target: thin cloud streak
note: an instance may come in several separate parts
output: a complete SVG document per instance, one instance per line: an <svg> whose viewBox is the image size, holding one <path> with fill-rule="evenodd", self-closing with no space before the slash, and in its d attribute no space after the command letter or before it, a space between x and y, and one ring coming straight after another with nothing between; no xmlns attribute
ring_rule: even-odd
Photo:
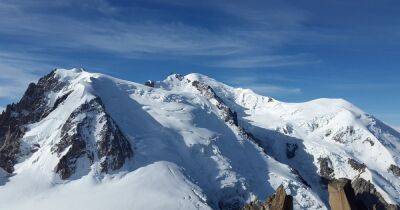
<svg viewBox="0 0 400 210"><path fill-rule="evenodd" d="M26 90L27 84L34 81L43 74L51 69L50 65L40 64L38 63L38 59L25 54L20 54L6 53L0 51L0 56L1 60L0 65L0 99L11 99L15 100Z"/></svg>
<svg viewBox="0 0 400 210"><path fill-rule="evenodd" d="M302 92L303 91L299 88L290 88L281 86L277 86L264 84L257 84L253 85L250 85L244 86L262 95L267 95L265 96L274 95L280 95L297 94L301 94Z"/></svg>
<svg viewBox="0 0 400 210"><path fill-rule="evenodd" d="M228 78L223 79L229 82L226 82L230 84L233 86L237 87L250 89L259 94L267 96L279 96L297 94L301 94L302 92L301 88L288 87L284 86L268 84L267 80L266 82L267 77L253 76L240 76L232 77L232 76Z"/></svg>
<svg viewBox="0 0 400 210"><path fill-rule="evenodd" d="M233 59L229 59L218 61L210 65L211 66L227 68L249 68L272 67L276 67L287 66L300 65L316 63L322 62L320 60L314 59L306 55L301 54L299 55L273 55L261 56L245 57L241 57Z"/></svg>
<svg viewBox="0 0 400 210"><path fill-rule="evenodd" d="M45 45L49 47L56 47L76 49L83 49L92 48L112 53L118 53L122 56L133 57L152 54L159 56L218 56L241 55L255 55L259 57L266 53L270 54L274 50L290 41L301 28L304 17L293 12L293 9L288 10L284 8L278 12L272 12L267 15L257 12L260 18L250 17L238 6L227 8L227 6L217 6L223 12L238 16L251 25L247 28L242 24L238 27L221 27L217 30L210 30L206 28L193 25L187 25L180 22L164 22L155 18L142 21L134 21L127 22L119 20L108 14L117 13L118 9L110 6L108 13L105 1L93 1L100 2L92 7L104 14L95 20L89 20L79 17L63 16L57 13L51 13L46 10L59 9L68 4L53 4L47 5L43 2L37 6L30 4L26 5L18 1L5 1L0 4L0 33L11 35L29 34L29 39L37 44ZM292 59L291 57L281 56L279 61L283 63L285 58ZM32 12L40 9L44 10L40 12ZM259 26L262 21L264 27ZM46 42L43 42L42 38L46 38ZM287 27L282 30L282 26ZM220 5L215 3L211 5ZM286 17L281 19L277 17Z"/></svg>

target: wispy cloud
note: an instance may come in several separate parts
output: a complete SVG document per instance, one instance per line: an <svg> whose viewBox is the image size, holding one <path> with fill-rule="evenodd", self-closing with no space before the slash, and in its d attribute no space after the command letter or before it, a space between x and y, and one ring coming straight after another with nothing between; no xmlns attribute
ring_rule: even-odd
<svg viewBox="0 0 400 210"><path fill-rule="evenodd" d="M301 65L321 62L319 60L303 54L297 55L269 55L261 56L243 57L233 58L222 60L216 62L211 64L211 66L221 67L228 68L248 68L271 67L277 67L284 66Z"/></svg>
<svg viewBox="0 0 400 210"><path fill-rule="evenodd" d="M51 70L50 66L45 65L36 63L37 59L26 54L11 53L7 53L0 51L0 99L17 99L23 92L25 90L28 83L36 80L39 76L45 72Z"/></svg>
<svg viewBox="0 0 400 210"><path fill-rule="evenodd" d="M304 15L292 8L277 4L265 5L260 7L268 9L269 13L255 5L245 7L241 4L224 4L209 2L208 8L216 9L223 13L236 17L237 22L228 26L218 25L212 29L208 27L184 23L180 21L165 21L160 17L146 17L145 13L137 14L145 17L132 19L128 21L117 18L119 13L137 12L134 8L126 9L113 7L105 1L91 1L92 8L84 5L75 5L69 1L40 1L36 4L17 0L15 1L1 1L0 6L0 33L20 36L24 34L29 34L30 43L39 43L43 46L79 49L89 49L104 50L105 52L118 53L123 56L134 57L142 57L151 55L164 56L219 56L223 57L229 55L255 55L256 59L248 58L239 63L243 66L259 66L272 65L284 65L285 61L290 64L301 63L302 56L285 56L273 55L274 49L285 44L295 37L296 33L302 30L301 26L304 20ZM66 13L50 12L63 10L67 11L71 6L75 6L77 11L92 12L100 13L96 19L89 19L82 15L74 15ZM231 64L228 59L222 63ZM190 9L194 9L193 4L189 4Z"/></svg>
<svg viewBox="0 0 400 210"><path fill-rule="evenodd" d="M146 1L145 5L138 1L129 6L119 6L104 0L91 0L78 3L72 0L60 0L56 1L40 0L34 2L19 0L5 0L0 2L0 43L2 47L0 54L0 98L18 97L29 82L36 79L40 74L53 68L55 64L68 59L74 59L74 55L66 58L65 54L103 53L128 59L132 58L145 60L195 58L195 62L208 66L230 68L247 68L274 67L292 65L302 65L318 61L307 54L284 55L276 50L297 39L300 34L308 34L303 25L307 17L302 11L274 0L260 4L253 4L207 1L196 3L189 1L177 1L173 3L161 0ZM160 11L151 4L179 8L183 11L196 12L201 15L204 11L218 14L210 18L202 15L201 18L207 24L196 24L196 21L188 22L177 17L174 11L164 10ZM271 86L252 86L263 92L280 92L295 93L300 91L294 88L289 90Z"/></svg>
<svg viewBox="0 0 400 210"><path fill-rule="evenodd" d="M247 85L244 87L251 89L256 92L263 95L274 95L272 96L281 95L295 94L299 94L302 92L300 88L290 88L282 86L278 86L265 84L256 84L254 85Z"/></svg>
<svg viewBox="0 0 400 210"><path fill-rule="evenodd" d="M229 78L225 79L227 83L236 87L246 88L250 89L259 94L267 96L271 96L276 97L295 94L301 94L302 92L301 88L285 86L281 85L270 84L269 81L272 78L273 80L277 79L281 81L285 78L276 77L271 77L265 76L267 77L259 76L253 76L249 75L245 76L234 76L230 75ZM285 80L286 82L291 80Z"/></svg>

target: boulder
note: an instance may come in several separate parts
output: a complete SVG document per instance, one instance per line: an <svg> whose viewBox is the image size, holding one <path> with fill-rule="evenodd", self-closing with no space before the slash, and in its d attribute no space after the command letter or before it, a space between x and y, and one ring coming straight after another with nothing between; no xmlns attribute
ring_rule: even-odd
<svg viewBox="0 0 400 210"><path fill-rule="evenodd" d="M265 203L261 203L258 201L251 202L251 203L246 205L241 209L246 210L292 210L293 208L293 198L292 196L287 194L283 186L282 185L277 188L276 192L272 196L268 197Z"/></svg>
<svg viewBox="0 0 400 210"><path fill-rule="evenodd" d="M388 167L388 171L394 174L395 176L400 177L400 167L399 167L395 165L391 164L389 168Z"/></svg>
<svg viewBox="0 0 400 210"><path fill-rule="evenodd" d="M328 186L329 200L329 204L332 210L351 210L360 209L357 206L355 198L355 194L351 184L351 180L347 179L342 178L342 179L333 180L329 182Z"/></svg>

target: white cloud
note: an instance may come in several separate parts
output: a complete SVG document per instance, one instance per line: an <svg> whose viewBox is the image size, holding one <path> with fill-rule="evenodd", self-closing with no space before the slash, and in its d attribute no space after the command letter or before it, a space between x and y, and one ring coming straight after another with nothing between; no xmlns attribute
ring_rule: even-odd
<svg viewBox="0 0 400 210"><path fill-rule="evenodd" d="M225 78L224 81L225 80L230 84L236 87L246 88L250 89L259 94L267 96L275 96L273 97L295 94L300 94L303 92L300 88L277 85L270 84L269 85L268 80L272 78L267 77L269 76L265 77L256 75L252 76L251 75L243 76L234 76L230 75L230 76ZM285 80L286 82L291 80ZM276 78L280 79L279 77Z"/></svg>
<svg viewBox="0 0 400 210"><path fill-rule="evenodd" d="M27 54L7 53L0 51L0 100L5 98L15 100L19 98L25 90L29 82L35 81L39 77L46 72L50 71L51 69L48 65L38 64L35 58Z"/></svg>
<svg viewBox="0 0 400 210"><path fill-rule="evenodd" d="M49 13L48 11L62 8L72 4L71 1L61 1L64 3L52 3L53 1L41 1L37 4L26 3L26 1L2 1L0 5L0 32L11 35L29 34L33 41L40 42L43 46L79 49L92 48L114 53L119 53L124 56L135 57L152 54L160 56L199 56L258 55L257 59L262 61L242 61L241 66L249 66L249 62L265 66L265 60L274 60L274 65L282 65L287 58L289 63L294 64L293 59L298 59L302 57L282 56L265 56L265 53L270 54L276 48L289 42L300 34L305 17L301 12L281 4L277 6L266 5L260 6L255 5L247 6L240 4L224 4L210 1L208 7L241 19L243 24L229 26L221 26L214 30L199 26L185 24L181 22L169 21L164 21L159 17L135 18L129 21L124 21L114 18L113 14L118 13L119 9L110 6L104 1L91 1L91 7L80 6L75 8L95 9L103 14L94 20L90 20L79 17L73 17L56 13ZM230 61L224 61L229 65ZM193 7L193 2L189 5ZM268 13L263 9L268 9Z"/></svg>
<svg viewBox="0 0 400 210"><path fill-rule="evenodd" d="M273 55L244 57L232 58L218 61L210 65L213 66L228 68L246 68L269 67L274 67L285 66L298 65L314 63L321 62L306 55L301 54L299 55Z"/></svg>
<svg viewBox="0 0 400 210"><path fill-rule="evenodd" d="M159 11L147 8L137 8L133 11L120 7L114 7L103 0L91 0L82 4L67 0L59 1L41 0L33 2L20 0L5 0L0 2L0 36L18 38L19 43L3 43L11 45L6 48L2 46L0 53L0 98L14 98L19 97L29 82L33 81L55 66L50 66L61 59L47 51L64 51L69 53L90 51L108 53L121 57L147 59L182 59L182 57L199 57L202 64L220 67L239 68L270 67L302 64L315 61L307 56L301 55L281 55L274 53L277 49L305 33L303 24L307 17L300 11L282 4L269 4L260 5L210 1L203 3L196 3L185 1L173 2L193 9L197 8L197 4L203 4L202 8L211 9L222 15L216 22L223 22L227 19L237 20L234 24L218 25L213 28L165 18L159 16ZM267 92L280 92L295 93L300 90L274 87L260 86L254 88ZM132 13L129 21L116 17L127 13ZM87 11L95 13L96 19L81 15ZM66 13L66 9L74 9L74 14ZM163 16L175 16L171 13L163 12Z"/></svg>
<svg viewBox="0 0 400 210"><path fill-rule="evenodd" d="M254 85L245 85L245 87L251 89L256 92L260 94L269 96L270 95L282 95L295 94L299 94L302 92L300 88L291 88L282 86L278 86L265 84L256 84Z"/></svg>

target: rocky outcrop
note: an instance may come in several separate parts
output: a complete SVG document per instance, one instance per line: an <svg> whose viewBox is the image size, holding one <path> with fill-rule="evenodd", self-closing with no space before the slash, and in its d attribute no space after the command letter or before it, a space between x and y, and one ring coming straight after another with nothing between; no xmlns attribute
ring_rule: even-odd
<svg viewBox="0 0 400 210"><path fill-rule="evenodd" d="M266 209L277 210L292 210L293 208L293 199L291 195L286 194L286 192L282 185L277 189L275 194L268 198L266 203L268 208Z"/></svg>
<svg viewBox="0 0 400 210"><path fill-rule="evenodd" d="M321 177L322 182L325 184L327 184L334 176L334 170L332 164L332 163L329 157L321 157L317 159L320 167L319 173Z"/></svg>
<svg viewBox="0 0 400 210"><path fill-rule="evenodd" d="M208 100L214 105L216 106L219 111L220 118L230 125L236 127L238 131L238 134L244 139L250 140L251 141L257 145L265 152L265 148L261 145L261 141L258 139L251 133L247 131L242 127L239 125L237 113L228 106L216 93L211 86L210 86L196 80L191 83L207 100Z"/></svg>
<svg viewBox="0 0 400 210"><path fill-rule="evenodd" d="M357 161L353 159L349 158L348 160L348 164L355 170L360 172L364 172L366 168L366 165Z"/></svg>
<svg viewBox="0 0 400 210"><path fill-rule="evenodd" d="M78 161L84 159L92 164L96 161L100 161L100 172L107 172L111 170L116 170L122 167L126 159L132 158L133 152L130 144L121 131L112 119L106 112L101 99L97 97L82 105L73 112L63 126L61 132L61 140L51 150L60 156L60 160L55 169L62 179L67 179L75 172Z"/></svg>
<svg viewBox="0 0 400 210"><path fill-rule="evenodd" d="M228 107L223 101L215 92L212 88L211 86L205 84L198 81L193 81L192 84L199 92L209 100L214 100L216 106L221 112L220 111L221 116L224 121L229 123L229 124L238 126L238 123L237 114Z"/></svg>
<svg viewBox="0 0 400 210"><path fill-rule="evenodd" d="M389 168L388 167L388 171L394 174L395 176L400 177L400 167L399 167L395 165L391 164Z"/></svg>
<svg viewBox="0 0 400 210"><path fill-rule="evenodd" d="M330 206L332 210L392 210L396 210L400 207L387 203L376 189L373 184L366 180L361 178L357 178L352 181L348 179L343 178L339 179L335 179L330 181L328 185L329 201Z"/></svg>
<svg viewBox="0 0 400 210"><path fill-rule="evenodd" d="M98 159L101 172L106 172L121 168L124 163L126 158L130 158L133 154L130 143L124 136L116 124L106 112L103 104L98 97L82 105L72 113L67 121L62 128L61 135L61 140L51 149L61 157L55 169L56 172L60 174L61 178L65 179L69 177L74 173L77 161L84 155L91 164ZM51 103L48 96L53 93L60 94L69 83L60 81L54 71L42 78L36 83L31 83L20 101L16 104L12 104L7 106L0 116L0 167L4 169L7 173L12 173L20 153L21 140L25 133L27 124L38 122L47 116L64 102L73 91L67 92ZM37 151L41 146L35 143L30 150L32 153Z"/></svg>
<svg viewBox="0 0 400 210"><path fill-rule="evenodd" d="M294 157L295 157L295 153L298 148L297 144L295 143L286 143L286 155L288 159L290 159Z"/></svg>
<svg viewBox="0 0 400 210"><path fill-rule="evenodd" d="M293 198L292 196L287 194L283 186L282 185L277 188L276 193L266 199L265 203L261 203L260 201L256 201L252 202L246 205L241 209L246 210L292 210L293 208Z"/></svg>
<svg viewBox="0 0 400 210"><path fill-rule="evenodd" d="M24 135L26 130L25 126L28 124L38 122L49 114L54 108L54 106L49 105L47 97L50 92L55 92L61 90L65 85L65 83L60 82L54 71L39 80L37 84L33 83L29 84L28 88L20 101L16 104L8 105L0 116L0 167L9 173L12 173L17 160L18 155L20 152L20 140ZM63 101L60 98L57 105ZM64 99L69 96L68 95L64 97Z"/></svg>
<svg viewBox="0 0 400 210"><path fill-rule="evenodd" d="M356 202L355 195L354 191L351 185L351 181L347 179L340 179L336 180L332 180L328 185L329 200L329 204L332 210L362 210L361 206Z"/></svg>
<svg viewBox="0 0 400 210"><path fill-rule="evenodd" d="M350 137L354 135L355 134L355 130L353 126L349 126L347 127L343 130L336 133L332 138L334 141L341 143L345 143L346 141L345 137Z"/></svg>
<svg viewBox="0 0 400 210"><path fill-rule="evenodd" d="M367 207L363 209L380 209L385 210L383 209L392 210L396 210L400 209L400 207L390 204L387 203L382 196L376 189L374 185L369 181L366 180L362 178L355 178L351 183L352 187L354 190L356 198L357 201L362 204L363 207Z"/></svg>

